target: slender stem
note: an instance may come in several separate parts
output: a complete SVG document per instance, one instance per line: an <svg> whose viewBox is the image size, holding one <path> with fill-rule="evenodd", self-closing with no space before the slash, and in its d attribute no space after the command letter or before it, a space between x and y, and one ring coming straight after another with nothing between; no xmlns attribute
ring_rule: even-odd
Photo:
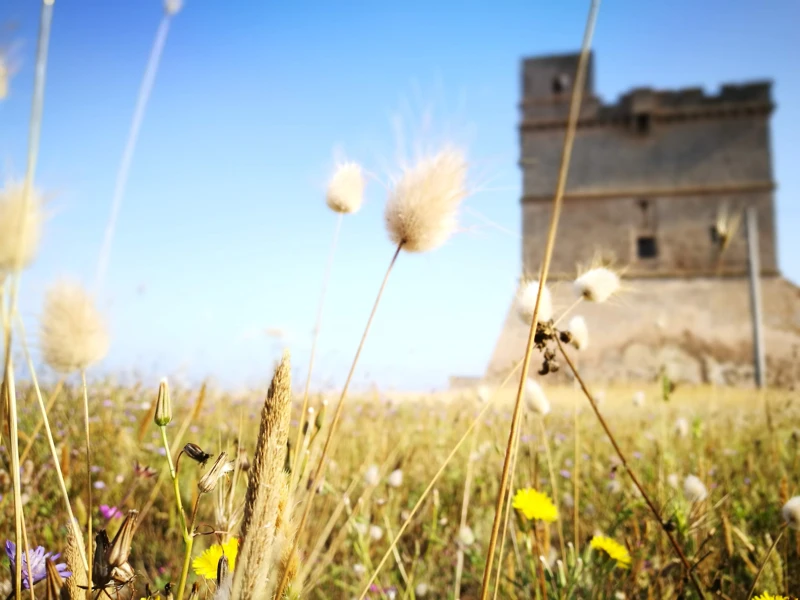
<svg viewBox="0 0 800 600"><path fill-rule="evenodd" d="M31 557L30 548L28 539L24 513L21 513L20 516L24 547L25 556L29 558ZM34 587L31 582L35 581L34 580L32 573L31 561L26 559L27 575L29 584L29 588L31 600L35 600Z"/></svg>
<svg viewBox="0 0 800 600"><path fill-rule="evenodd" d="M559 317L553 322L553 327L556 327L562 320L568 316L570 312L582 302L584 296L579 296L567 309L563 311Z"/></svg>
<svg viewBox="0 0 800 600"><path fill-rule="evenodd" d="M93 552L92 521L92 512L93 500L91 466L91 453L90 430L89 416L88 393L85 370L81 370L81 375L84 415L85 437L87 476L88 499L87 512L87 523L88 534L86 558L87 556L87 569L89 588L92 587Z"/></svg>
<svg viewBox="0 0 800 600"><path fill-rule="evenodd" d="M468 511L474 468L474 464L473 455L476 449L478 437L478 428L472 433L472 441L467 460L467 466L464 485L464 490L461 509L460 522L460 529L466 527ZM453 596L454 600L459 600L461 589L461 581L463 572L464 560L464 548L460 544L457 553L457 560L455 577L454 592Z"/></svg>
<svg viewBox="0 0 800 600"><path fill-rule="evenodd" d="M21 455L20 459L21 463L24 463L32 449L34 441L39 432L44 425L45 422L43 418L37 424L33 431L27 444ZM57 383L48 400L45 409L45 413L49 414L58 398L63 388L64 379L60 378ZM28 360L31 373L33 374L34 372ZM28 351L26 345L26 357Z"/></svg>
<svg viewBox="0 0 800 600"><path fill-rule="evenodd" d="M505 517L503 523L503 529L500 538L500 546L498 558L497 573L495 579L495 586L493 598L497 598L500 587L501 580L503 559L508 526L512 507L512 502L513 496L512 492L513 482L513 475L509 482L509 486L507 490L505 510ZM520 438L520 430L518 430L514 446L511 470L514 474L518 457Z"/></svg>
<svg viewBox="0 0 800 600"><path fill-rule="evenodd" d="M578 401L576 396L573 412L574 446L573 471L573 513L574 547L576 556L580 555L580 537L579 506L580 480L581 473L580 466L580 437Z"/></svg>
<svg viewBox="0 0 800 600"><path fill-rule="evenodd" d="M327 456L330 449L330 445L337 428L342 412L346 395L372 323L392 270L403 246L401 242L396 249L388 267L363 333L349 372L345 381L334 416L327 435L317 467L314 474L304 508L290 552L290 556L296 550L311 509L318 485L324 472ZM282 598L288 581L289 569L285 570L274 597Z"/></svg>
<svg viewBox="0 0 800 600"><path fill-rule="evenodd" d="M501 383L495 392L487 402L448 455L419 498L393 540L389 548L384 555L360 594L359 600L363 600L369 592L371 584L375 581L381 569L392 554L392 550L397 544L414 517L450 462L460 449L471 433L478 425L491 407L498 394L497 390L502 389L511 379L523 363L518 362ZM433 524L434 528L436 524L435 518Z"/></svg>
<svg viewBox="0 0 800 600"><path fill-rule="evenodd" d="M27 343L24 326L21 317L18 316L19 331L25 357L35 391L42 418L41 423L44 427L49 447L56 472L59 485L73 532L76 540L81 539L79 527L72 510L70 500L61 468L58 454L54 442L45 405L42 396L40 388ZM88 573L88 564L84 548L79 546L80 553L84 568ZM19 459L24 463L24 458ZM58 395L54 394L53 399Z"/></svg>
<svg viewBox="0 0 800 600"><path fill-rule="evenodd" d="M9 410L8 416L10 428L12 475L14 502L15 526L15 561L14 580L15 598L21 598L22 552L23 541L22 536L22 517L23 511L21 497L21 489L19 459L17 420L17 405L13 371L10 356L10 351L7 351L6 362L5 392L8 400ZM10 332L6 335L10 338Z"/></svg>
<svg viewBox="0 0 800 600"><path fill-rule="evenodd" d="M546 459L547 460L553 496L553 500L556 506L559 506L559 495L552 458L547 431L544 424L544 419L540 417L538 419L545 449ZM561 513L559 509L557 521L557 530L559 538L562 560L566 561L566 551Z"/></svg>
<svg viewBox="0 0 800 600"><path fill-rule="evenodd" d="M784 524L775 540L774 540L762 562L752 584L747 596L747 600L751 599L755 591L759 579L771 555L787 528L786 524Z"/></svg>
<svg viewBox="0 0 800 600"><path fill-rule="evenodd" d="M302 454L300 450L303 434L303 423L307 416L309 392L316 352L322 321L324 305L335 253L337 246L343 218L343 213L338 213L335 226L333 240L329 252L324 274L314 330L311 350L301 409L295 446L296 457L292 471L292 482L290 490L294 490L299 478L296 472L298 471Z"/></svg>
<svg viewBox="0 0 800 600"><path fill-rule="evenodd" d="M185 514L183 509L176 467L173 463L169 444L166 432L166 426L159 427L163 444L164 446L169 467L170 475L173 482L174 492L176 500L176 504L181 522L182 534L185 544L188 544L190 537L186 522Z"/></svg>
<svg viewBox="0 0 800 600"><path fill-rule="evenodd" d="M524 387L527 379L538 319L541 297L548 276L566 184L572 148L576 131L586 74L592 36L600 0L592 0L588 16L572 94L567 127L565 136L553 205L535 305L526 349L523 361L523 369L518 388L504 460L491 535L487 551L487 558L484 570L480 600L487 600L489 592L493 560L499 532L503 502L503 493L509 478L509 470L513 444L519 424Z"/></svg>
<svg viewBox="0 0 800 600"><path fill-rule="evenodd" d="M186 542L186 545L184 559L180 580L176 597L176 600L183 600L184 593L185 591L193 546L195 522L200 499L203 494L198 494L193 507L191 517L189 529L189 536Z"/></svg>
<svg viewBox="0 0 800 600"><path fill-rule="evenodd" d="M593 396L586 386L584 382L557 336L554 337L564 358L583 391L622 464L653 515L656 519L672 545L680 559L701 599L706 597L687 558L669 529L666 522L661 518L659 511L643 487L638 478L630 466L625 456L595 402Z"/></svg>

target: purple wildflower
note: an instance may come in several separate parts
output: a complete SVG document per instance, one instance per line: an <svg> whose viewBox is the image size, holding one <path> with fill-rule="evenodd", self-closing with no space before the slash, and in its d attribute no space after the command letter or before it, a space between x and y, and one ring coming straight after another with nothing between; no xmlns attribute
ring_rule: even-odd
<svg viewBox="0 0 800 600"><path fill-rule="evenodd" d="M563 470L560 470L560 474L563 478L568 479L570 479L571 475L569 470L565 469L561 469Z"/></svg>
<svg viewBox="0 0 800 600"><path fill-rule="evenodd" d="M45 550L41 545L34 550L30 550L27 556L21 552L22 562L21 568L22 572L22 587L30 590L29 573L28 565L30 564L30 574L33 580L33 586L46 578L46 561L49 559L54 561L60 557L60 553L55 554L45 553ZM16 569L16 546L12 541L6 540L6 553L10 562L12 580L14 578ZM57 563L56 568L62 578L69 578L71 574L66 563Z"/></svg>
<svg viewBox="0 0 800 600"><path fill-rule="evenodd" d="M114 506L110 506L105 504L101 504L99 508L100 513L105 519L109 520L116 517L122 517L123 515L122 511L118 508Z"/></svg>

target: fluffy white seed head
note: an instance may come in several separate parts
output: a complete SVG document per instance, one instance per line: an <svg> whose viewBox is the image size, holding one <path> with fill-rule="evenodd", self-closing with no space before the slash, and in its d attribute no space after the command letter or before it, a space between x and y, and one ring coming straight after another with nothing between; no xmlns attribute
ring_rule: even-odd
<svg viewBox="0 0 800 600"><path fill-rule="evenodd" d="M589 341L589 334L587 325L584 317L577 315L571 318L568 324L567 330L571 336L571 343L577 350L584 350L588 347Z"/></svg>
<svg viewBox="0 0 800 600"><path fill-rule="evenodd" d="M634 406L639 407L644 406L646 398L644 391L639 390L634 393L633 398L633 402Z"/></svg>
<svg viewBox="0 0 800 600"><path fill-rule="evenodd" d="M465 525L459 529L457 540L460 545L465 546L469 546L475 542L475 536L473 531L470 527Z"/></svg>
<svg viewBox="0 0 800 600"><path fill-rule="evenodd" d="M380 476L379 467L373 464L369 467L365 473L364 478L367 485L372 486L377 486L380 481Z"/></svg>
<svg viewBox="0 0 800 600"><path fill-rule="evenodd" d="M546 416L551 410L550 404L540 384L534 380L529 378L526 382L525 387L525 399L528 406L531 411L540 416Z"/></svg>
<svg viewBox="0 0 800 600"><path fill-rule="evenodd" d="M365 183L361 166L354 162L347 162L338 166L328 185L326 196L326 201L329 208L338 213L354 213L359 210L363 202Z"/></svg>
<svg viewBox="0 0 800 600"><path fill-rule="evenodd" d="M0 275L27 267L35 258L41 237L41 229L43 220L42 199L40 194L35 190L30 190L29 197L26 202L24 191L24 183L20 181L7 181L0 193Z"/></svg>
<svg viewBox="0 0 800 600"><path fill-rule="evenodd" d="M427 584L423 582L416 584L415 593L416 597L424 597L427 595L429 588Z"/></svg>
<svg viewBox="0 0 800 600"><path fill-rule="evenodd" d="M532 323L534 310L537 296L539 292L539 280L532 280L522 283L517 294L518 310L521 319L529 325ZM553 312L552 298L549 288L545 285L542 290L537 320L540 324L552 320Z"/></svg>
<svg viewBox="0 0 800 600"><path fill-rule="evenodd" d="M690 427L687 419L683 417L676 418L674 425L674 431L676 436L679 437L684 438L688 436Z"/></svg>
<svg viewBox="0 0 800 600"><path fill-rule="evenodd" d="M395 488L399 488L403 482L403 473L401 469L397 469L392 471L388 477L387 480L388 485Z"/></svg>
<svg viewBox="0 0 800 600"><path fill-rule="evenodd" d="M369 530L369 535L372 540L379 541L383 536L383 530L380 526L374 525L370 525Z"/></svg>
<svg viewBox="0 0 800 600"><path fill-rule="evenodd" d="M680 483L678 474L674 473L672 473L667 476L667 482L670 486L671 487L676 490L679 489L679 483Z"/></svg>
<svg viewBox="0 0 800 600"><path fill-rule="evenodd" d="M689 502L699 502L705 499L708 495L706 487L702 481L696 475L688 475L685 479L683 489L684 495Z"/></svg>
<svg viewBox="0 0 800 600"><path fill-rule="evenodd" d="M172 16L178 13L181 9L183 5L183 0L164 0L164 9L167 15Z"/></svg>
<svg viewBox="0 0 800 600"><path fill-rule="evenodd" d="M431 157L422 159L415 165L406 169L390 191L385 210L385 221L390 240L396 244L403 244L403 249L409 252L424 252L438 248L453 234L457 226L457 208L466 195L466 180L467 164L463 152L456 148L448 147Z"/></svg>
<svg viewBox="0 0 800 600"><path fill-rule="evenodd" d="M586 300L599 303L607 301L613 294L617 292L620 286L620 280L618 275L613 271L605 267L599 267L587 271L578 277L574 282L574 289L577 296L582 297Z"/></svg>
<svg viewBox="0 0 800 600"><path fill-rule="evenodd" d="M46 363L57 372L68 373L85 369L103 359L109 348L109 337L104 320L88 293L79 285L67 282L60 282L51 288L46 294L44 306L40 321L40 345L43 357Z"/></svg>
<svg viewBox="0 0 800 600"><path fill-rule="evenodd" d="M781 514L788 527L794 530L800 531L800 496L795 496L788 500L784 506L782 507Z"/></svg>

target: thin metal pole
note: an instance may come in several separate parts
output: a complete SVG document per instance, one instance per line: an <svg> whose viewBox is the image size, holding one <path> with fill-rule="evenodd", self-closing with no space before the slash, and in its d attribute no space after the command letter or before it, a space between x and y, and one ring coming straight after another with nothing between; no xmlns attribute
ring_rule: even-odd
<svg viewBox="0 0 800 600"><path fill-rule="evenodd" d="M758 237L757 212L755 205L747 208L746 217L748 253L750 300L751 308L751 318L753 329L753 344L755 381L757 388L763 388L766 380L766 367L762 326L762 307L760 281L760 261Z"/></svg>

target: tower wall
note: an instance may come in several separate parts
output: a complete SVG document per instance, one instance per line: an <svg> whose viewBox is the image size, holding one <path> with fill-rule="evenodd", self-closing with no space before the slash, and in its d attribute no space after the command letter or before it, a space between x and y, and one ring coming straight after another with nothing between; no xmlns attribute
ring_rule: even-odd
<svg viewBox="0 0 800 600"><path fill-rule="evenodd" d="M580 354L581 367L593 378L611 380L654 376L665 362L684 365L678 378L734 383L752 376L752 353L744 208L757 207L766 346L771 382L784 382L792 370L792 355L800 345L800 290L780 276L777 258L769 120L773 109L770 82L723 85L718 93L706 94L700 87L661 92L646 88L634 89L606 105L594 94L594 56L590 61L550 273L556 315L575 300L569 280L595 259L611 262L623 272L625 292L606 305L584 303L575 310L586 317L592 337L590 348ZM578 54L535 57L523 61L520 139L523 180L523 231L522 258L523 276L538 276L550 219ZM517 303L513 299L486 374L492 380L502 376L523 356L529 328L519 319ZM723 246L720 235L729 237Z"/></svg>

